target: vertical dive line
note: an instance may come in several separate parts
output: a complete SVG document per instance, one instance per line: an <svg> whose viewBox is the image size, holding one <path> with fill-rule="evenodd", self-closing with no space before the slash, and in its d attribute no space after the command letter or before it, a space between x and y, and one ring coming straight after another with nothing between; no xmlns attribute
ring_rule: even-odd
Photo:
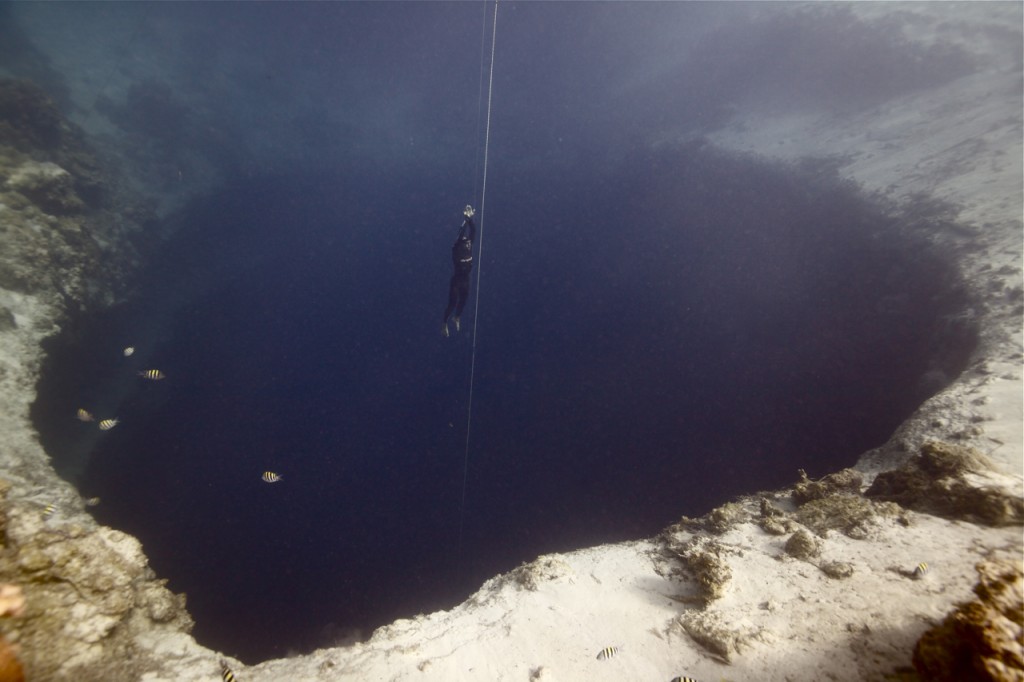
<svg viewBox="0 0 1024 682"><path fill-rule="evenodd" d="M479 190L480 176L480 150L479 137L481 118L481 106L483 99L483 86L485 70L485 52L486 44L485 39L486 33L487 3L483 2L483 15L481 23L480 54L480 69L478 79L478 96L476 126L474 137L475 144L474 157L474 168L473 173L474 187L471 201L476 204Z"/></svg>
<svg viewBox="0 0 1024 682"><path fill-rule="evenodd" d="M467 411L463 476L459 526L458 553L460 567L462 554L466 497L474 385L475 381L475 367L482 265L484 224L486 201L489 143L491 120L494 62L498 0L494 0L494 7L488 88L481 201L479 214L478 237L479 246L478 250L474 308L470 375Z"/></svg>

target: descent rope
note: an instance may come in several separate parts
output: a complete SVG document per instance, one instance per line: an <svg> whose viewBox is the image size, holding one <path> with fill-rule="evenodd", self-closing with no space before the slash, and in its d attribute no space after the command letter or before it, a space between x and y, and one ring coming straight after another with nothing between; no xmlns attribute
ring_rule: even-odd
<svg viewBox="0 0 1024 682"><path fill-rule="evenodd" d="M483 244L487 181L492 102L495 46L498 0L495 0L493 16L489 74L488 81L482 188L479 216L478 237L479 244L476 277L469 390L466 421L464 462L459 527L458 552L460 559L462 552L470 444L473 398L475 379L475 367L477 344L478 316L480 296L480 287L483 259Z"/></svg>

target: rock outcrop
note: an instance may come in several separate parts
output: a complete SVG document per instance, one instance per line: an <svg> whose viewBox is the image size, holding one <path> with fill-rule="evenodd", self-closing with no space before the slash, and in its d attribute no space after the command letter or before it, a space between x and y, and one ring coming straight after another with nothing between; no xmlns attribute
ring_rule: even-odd
<svg viewBox="0 0 1024 682"><path fill-rule="evenodd" d="M1001 682L1024 680L1024 576L1019 561L1003 559L982 562L977 565L978 582L974 589L977 598L960 606L939 625L925 633L915 647L913 661L920 678L927 682L970 680Z"/></svg>

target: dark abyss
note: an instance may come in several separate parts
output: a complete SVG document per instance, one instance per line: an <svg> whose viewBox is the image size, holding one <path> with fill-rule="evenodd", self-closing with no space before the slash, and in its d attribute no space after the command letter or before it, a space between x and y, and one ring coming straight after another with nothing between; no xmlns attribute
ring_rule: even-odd
<svg viewBox="0 0 1024 682"><path fill-rule="evenodd" d="M149 270L134 302L103 319L84 319L52 343L33 416L59 471L62 451L88 428L71 417L110 378L152 366L168 374L163 382L138 382L116 411L123 423L99 439L79 485L84 496L101 496L96 518L140 537L156 571L187 596L199 642L253 662L335 642L392 620L459 603L485 578L547 552L652 535L684 514L699 515L737 495L790 484L801 467L815 477L852 464L862 451L881 444L922 401L963 369L976 332L956 321L967 301L951 261L901 219L839 180L828 164L773 165L696 143L623 157L617 164L582 163L569 192L560 192L557 174L537 173L492 187L485 230L477 360L463 549L458 549L472 309L462 334L445 340L438 329L463 198L423 177L384 184L352 174L260 178L225 188L177 217L182 229ZM173 321L136 364L118 353L164 311ZM259 479L265 469L285 479L270 486Z"/></svg>

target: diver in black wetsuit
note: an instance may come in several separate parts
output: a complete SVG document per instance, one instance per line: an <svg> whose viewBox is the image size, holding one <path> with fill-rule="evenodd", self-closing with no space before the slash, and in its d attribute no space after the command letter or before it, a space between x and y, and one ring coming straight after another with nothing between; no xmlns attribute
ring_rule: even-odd
<svg viewBox="0 0 1024 682"><path fill-rule="evenodd" d="M476 229L472 217L476 211L468 204L464 210L465 219L461 227L458 237L452 247L453 274L450 280L449 291L449 298L443 319L442 332L445 337L449 337L448 320L454 311L453 320L456 332L460 331L460 318L469 296L470 278L473 262L473 243Z"/></svg>

